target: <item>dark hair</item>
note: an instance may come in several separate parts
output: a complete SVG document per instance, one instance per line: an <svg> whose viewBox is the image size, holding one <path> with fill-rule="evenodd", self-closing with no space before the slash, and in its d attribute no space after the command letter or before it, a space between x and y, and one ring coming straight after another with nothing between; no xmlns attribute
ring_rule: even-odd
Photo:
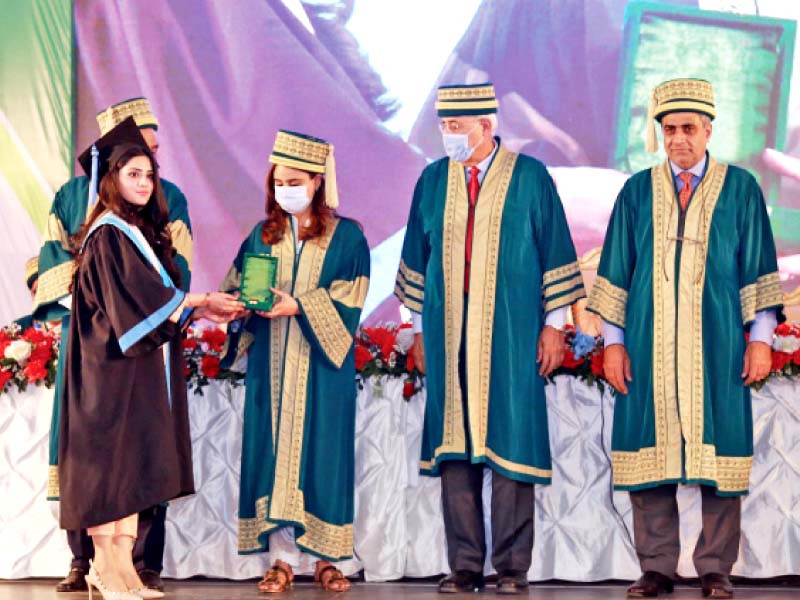
<svg viewBox="0 0 800 600"><path fill-rule="evenodd" d="M169 213L158 174L158 166L152 153L148 148L135 144L123 144L115 148L109 160L109 170L100 181L97 201L85 223L71 239L71 247L76 256L76 272L82 259L81 248L89 231L94 223L105 211L110 210L127 222L139 228L177 287L181 285L181 276L174 260L176 252L173 246L169 226ZM139 156L144 156L149 159L153 169L153 191L146 205L142 207L137 207L126 201L120 192L118 184L120 171L129 161Z"/></svg>
<svg viewBox="0 0 800 600"><path fill-rule="evenodd" d="M275 198L274 173L276 165L272 165L266 177L266 219L262 226L261 238L266 245L274 245L281 241L285 233L286 224L289 214L280 207ZM303 240L321 237L336 215L335 211L326 205L325 184L324 176L320 185L313 196L311 204L311 220L307 226L300 226L298 237ZM303 171L313 178L317 173Z"/></svg>

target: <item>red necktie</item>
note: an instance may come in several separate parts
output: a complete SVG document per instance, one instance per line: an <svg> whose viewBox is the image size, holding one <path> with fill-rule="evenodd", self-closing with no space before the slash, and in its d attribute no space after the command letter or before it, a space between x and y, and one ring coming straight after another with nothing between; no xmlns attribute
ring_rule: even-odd
<svg viewBox="0 0 800 600"><path fill-rule="evenodd" d="M687 171L679 173L679 177L683 182L684 184L679 194L679 200L682 211L685 211L688 205L692 192L691 184L692 174Z"/></svg>
<svg viewBox="0 0 800 600"><path fill-rule="evenodd" d="M480 184L478 178L479 170L477 166L472 166L469 170L468 192L470 205L469 210L467 226L465 250L465 266L464 289L466 294L469 290L469 283L472 247L475 212L475 208L479 192Z"/></svg>

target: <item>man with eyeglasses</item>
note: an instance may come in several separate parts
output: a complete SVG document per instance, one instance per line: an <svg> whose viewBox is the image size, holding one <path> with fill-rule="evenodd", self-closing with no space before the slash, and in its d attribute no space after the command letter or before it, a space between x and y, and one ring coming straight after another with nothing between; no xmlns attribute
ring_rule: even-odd
<svg viewBox="0 0 800 600"><path fill-rule="evenodd" d="M765 203L755 178L744 169L718 162L706 152L716 111L711 83L695 79L673 79L654 89L648 112L647 151L656 152L656 120L661 126L667 161L630 177L618 196L607 231L596 282L590 295L589 309L602 316L605 342L604 372L617 392L612 439L614 489L629 491L633 510L635 543L643 574L628 590L628 597L652 597L671 592L680 552L677 484L699 484L702 497L702 530L693 555L704 597L729 598L734 594L729 578L740 545L741 496L748 492L753 449L750 385L766 377L770 371L772 334L778 321L784 318L775 246Z"/></svg>
<svg viewBox="0 0 800 600"><path fill-rule="evenodd" d="M563 361L566 309L586 294L560 198L544 165L530 156L509 152L495 135L497 102L492 84L440 87L436 105L447 156L430 164L423 172L415 189L394 293L413 312L415 337L412 355L418 367L426 372L427 399L421 458L421 473L442 477L443 512L451 574L438 585L441 593L475 592L483 587L483 568L486 551L482 499L484 468L491 470L492 563L498 574L498 594L527 593L527 574L532 560L534 484L549 484L552 476L544 381Z"/></svg>

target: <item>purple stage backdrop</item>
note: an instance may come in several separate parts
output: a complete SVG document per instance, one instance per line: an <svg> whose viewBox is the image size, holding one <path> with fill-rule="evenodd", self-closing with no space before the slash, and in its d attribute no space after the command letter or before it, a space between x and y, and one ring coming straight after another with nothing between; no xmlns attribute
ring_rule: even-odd
<svg viewBox="0 0 800 600"><path fill-rule="evenodd" d="M436 84L494 80L500 100L500 135L512 149L532 154L547 162L564 202L578 251L581 255L601 244L612 202L628 174L613 168L614 129L624 43L626 0L468 0L426 4L419 0L316 0L202 1L80 0L75 2L77 116L76 149L83 149L97 136L96 111L132 96L148 96L159 121L161 174L179 185L188 197L195 239L194 290L216 289L243 238L263 215L266 163L277 128L314 134L335 144L342 213L362 223L373 253L373 281L366 311L376 318L393 318L395 305L389 300L414 183L426 162L442 154L432 101ZM780 249L788 287L797 287L800 264L797 240L788 240ZM797 206L799 167L789 163L782 183L783 205ZM788 153L798 153L798 102L792 95L788 113ZM698 2L676 1L661 3L670 8L697 7Z"/></svg>

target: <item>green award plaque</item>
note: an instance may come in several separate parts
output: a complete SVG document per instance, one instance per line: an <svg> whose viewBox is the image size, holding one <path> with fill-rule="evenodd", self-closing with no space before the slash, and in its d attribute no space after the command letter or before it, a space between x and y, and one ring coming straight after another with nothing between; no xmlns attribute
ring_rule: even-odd
<svg viewBox="0 0 800 600"><path fill-rule="evenodd" d="M245 253L243 263L240 290L240 300L245 303L246 309L269 311L273 307L274 295L271 289L276 286L278 263L278 258L267 254Z"/></svg>

